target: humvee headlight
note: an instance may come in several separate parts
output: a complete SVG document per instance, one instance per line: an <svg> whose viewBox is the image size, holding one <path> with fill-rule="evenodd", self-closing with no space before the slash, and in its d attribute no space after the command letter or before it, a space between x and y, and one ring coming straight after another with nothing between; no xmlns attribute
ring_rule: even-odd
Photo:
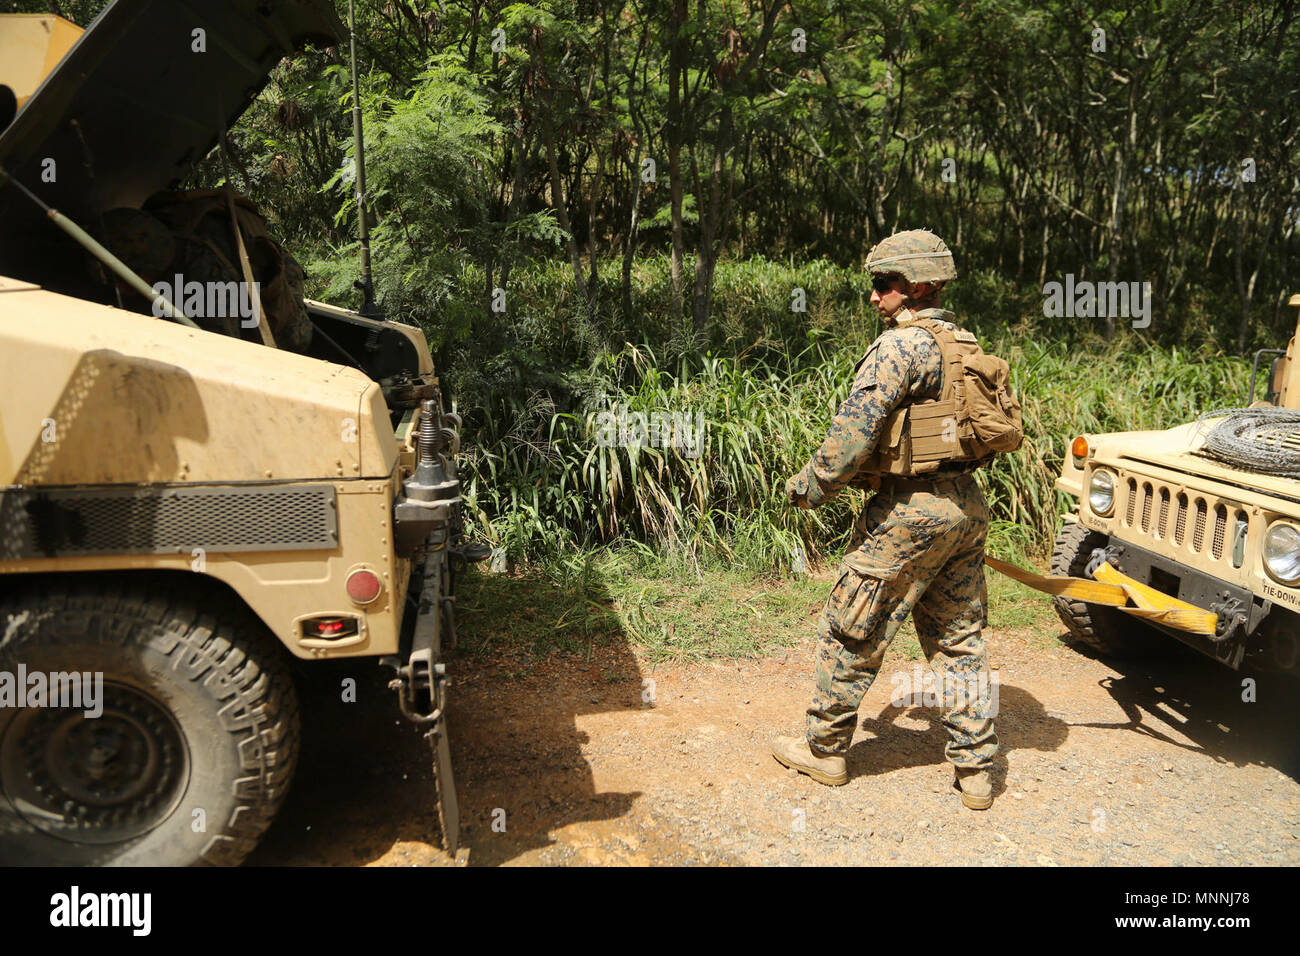
<svg viewBox="0 0 1300 956"><path fill-rule="evenodd" d="M1113 511L1115 502L1114 485L1114 475L1108 471L1102 470L1096 470L1092 473L1089 483L1089 504L1092 511L1101 516L1109 516Z"/></svg>
<svg viewBox="0 0 1300 956"><path fill-rule="evenodd" d="M1300 529L1286 522L1277 522L1268 528L1264 536L1263 545L1263 555L1265 567L1270 575L1279 582L1291 586L1300 585Z"/></svg>

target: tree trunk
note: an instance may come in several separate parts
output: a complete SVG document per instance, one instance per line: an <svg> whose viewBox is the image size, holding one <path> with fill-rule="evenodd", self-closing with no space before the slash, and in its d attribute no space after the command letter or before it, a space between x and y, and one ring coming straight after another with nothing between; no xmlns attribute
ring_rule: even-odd
<svg viewBox="0 0 1300 956"><path fill-rule="evenodd" d="M700 211L700 236L692 297L693 325L696 332L703 333L710 317L713 277L716 263L722 244L720 235L727 210L723 201L723 185L728 172L726 158L731 146L732 132L732 111L728 104L721 109L718 138L715 144L708 184L709 199L707 209Z"/></svg>
<svg viewBox="0 0 1300 956"><path fill-rule="evenodd" d="M515 159L512 189L506 216L506 225L513 223L518 216L518 210L524 190L524 165L528 144L524 136L520 134L515 145ZM501 288L506 289L512 264L508 246L505 246L501 271Z"/></svg>
<svg viewBox="0 0 1300 956"><path fill-rule="evenodd" d="M597 168L595 180L590 189L590 197L588 207L588 232L590 275L588 286L592 291L593 295L598 287L597 250L597 211L600 191L603 179L605 166L605 150L597 149Z"/></svg>
<svg viewBox="0 0 1300 956"><path fill-rule="evenodd" d="M1243 271L1244 245L1245 241L1244 230L1244 210L1239 210L1235 217L1237 237L1233 256L1234 264L1234 274L1239 295L1241 313L1237 333L1237 347L1239 352L1243 351L1249 323L1249 313L1250 295L1244 277Z"/></svg>
<svg viewBox="0 0 1300 956"><path fill-rule="evenodd" d="M642 188L640 177L640 167L642 156L642 147L638 142L632 171L633 189L630 223L623 257L621 286L623 310L626 324L630 329L634 323L631 293L631 277L633 261L637 246L637 236L639 225L639 210Z"/></svg>
<svg viewBox="0 0 1300 956"><path fill-rule="evenodd" d="M669 93L666 119L669 151L670 201L672 247L670 272L672 285L671 312L674 330L680 323L683 309L683 273L684 245L682 215L682 175L680 157L682 134L682 109L680 84L683 68L681 29L687 15L687 0L673 0L669 66Z"/></svg>
<svg viewBox="0 0 1300 956"><path fill-rule="evenodd" d="M566 234L566 245L575 278L575 283L579 294L589 310L591 303L576 240L573 234L558 166L550 109L549 105L542 110L542 125L550 177L552 200L560 227Z"/></svg>

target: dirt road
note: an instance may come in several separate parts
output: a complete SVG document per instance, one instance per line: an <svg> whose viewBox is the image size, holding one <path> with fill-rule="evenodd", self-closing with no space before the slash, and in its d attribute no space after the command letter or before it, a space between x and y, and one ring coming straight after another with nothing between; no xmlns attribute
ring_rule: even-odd
<svg viewBox="0 0 1300 956"><path fill-rule="evenodd" d="M1052 641L1027 642L1021 634L989 631L988 641L998 680L1000 741L993 808L980 814L962 808L942 753L945 736L936 706L894 706L890 697L924 666L892 653L864 705L848 761L852 781L840 789L824 787L779 766L766 750L771 735L799 731L810 688L812 638L786 653L759 662L644 668L629 645L599 645L588 660L558 654L521 672L506 653L458 659L450 726L465 829L459 862L471 865L662 864L1241 865L1300 864L1300 685L1278 675L1235 673L1172 643L1165 657L1143 664L1110 665ZM452 865L437 846L431 776L422 742L398 714L377 665L332 662L316 672L304 698L305 750L292 796L250 864ZM355 704L338 691L347 677L358 680Z"/></svg>

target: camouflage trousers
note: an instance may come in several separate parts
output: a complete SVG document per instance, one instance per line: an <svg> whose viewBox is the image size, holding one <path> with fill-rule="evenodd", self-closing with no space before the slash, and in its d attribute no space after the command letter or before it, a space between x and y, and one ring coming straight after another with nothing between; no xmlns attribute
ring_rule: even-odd
<svg viewBox="0 0 1300 956"><path fill-rule="evenodd" d="M947 480L930 491L891 491L889 484L869 501L856 523L853 541L820 619L816 655L816 693L807 714L807 740L815 754L843 754L848 750L862 699L876 678L886 651L897 630L910 613L946 708L942 721L950 736L945 755L956 767L987 768L997 750L990 677L981 630L985 620L984 549L988 528L987 504L972 476Z"/></svg>

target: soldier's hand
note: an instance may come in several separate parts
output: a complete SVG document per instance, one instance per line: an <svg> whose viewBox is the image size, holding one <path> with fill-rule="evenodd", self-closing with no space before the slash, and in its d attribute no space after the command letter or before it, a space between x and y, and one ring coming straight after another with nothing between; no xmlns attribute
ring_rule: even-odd
<svg viewBox="0 0 1300 956"><path fill-rule="evenodd" d="M786 499L789 504L806 509L811 507L806 498L807 484L803 475L799 474L788 479L785 486Z"/></svg>
<svg viewBox="0 0 1300 956"><path fill-rule="evenodd" d="M790 477L785 484L785 495L788 504L797 505L799 496L796 485L796 477Z"/></svg>

